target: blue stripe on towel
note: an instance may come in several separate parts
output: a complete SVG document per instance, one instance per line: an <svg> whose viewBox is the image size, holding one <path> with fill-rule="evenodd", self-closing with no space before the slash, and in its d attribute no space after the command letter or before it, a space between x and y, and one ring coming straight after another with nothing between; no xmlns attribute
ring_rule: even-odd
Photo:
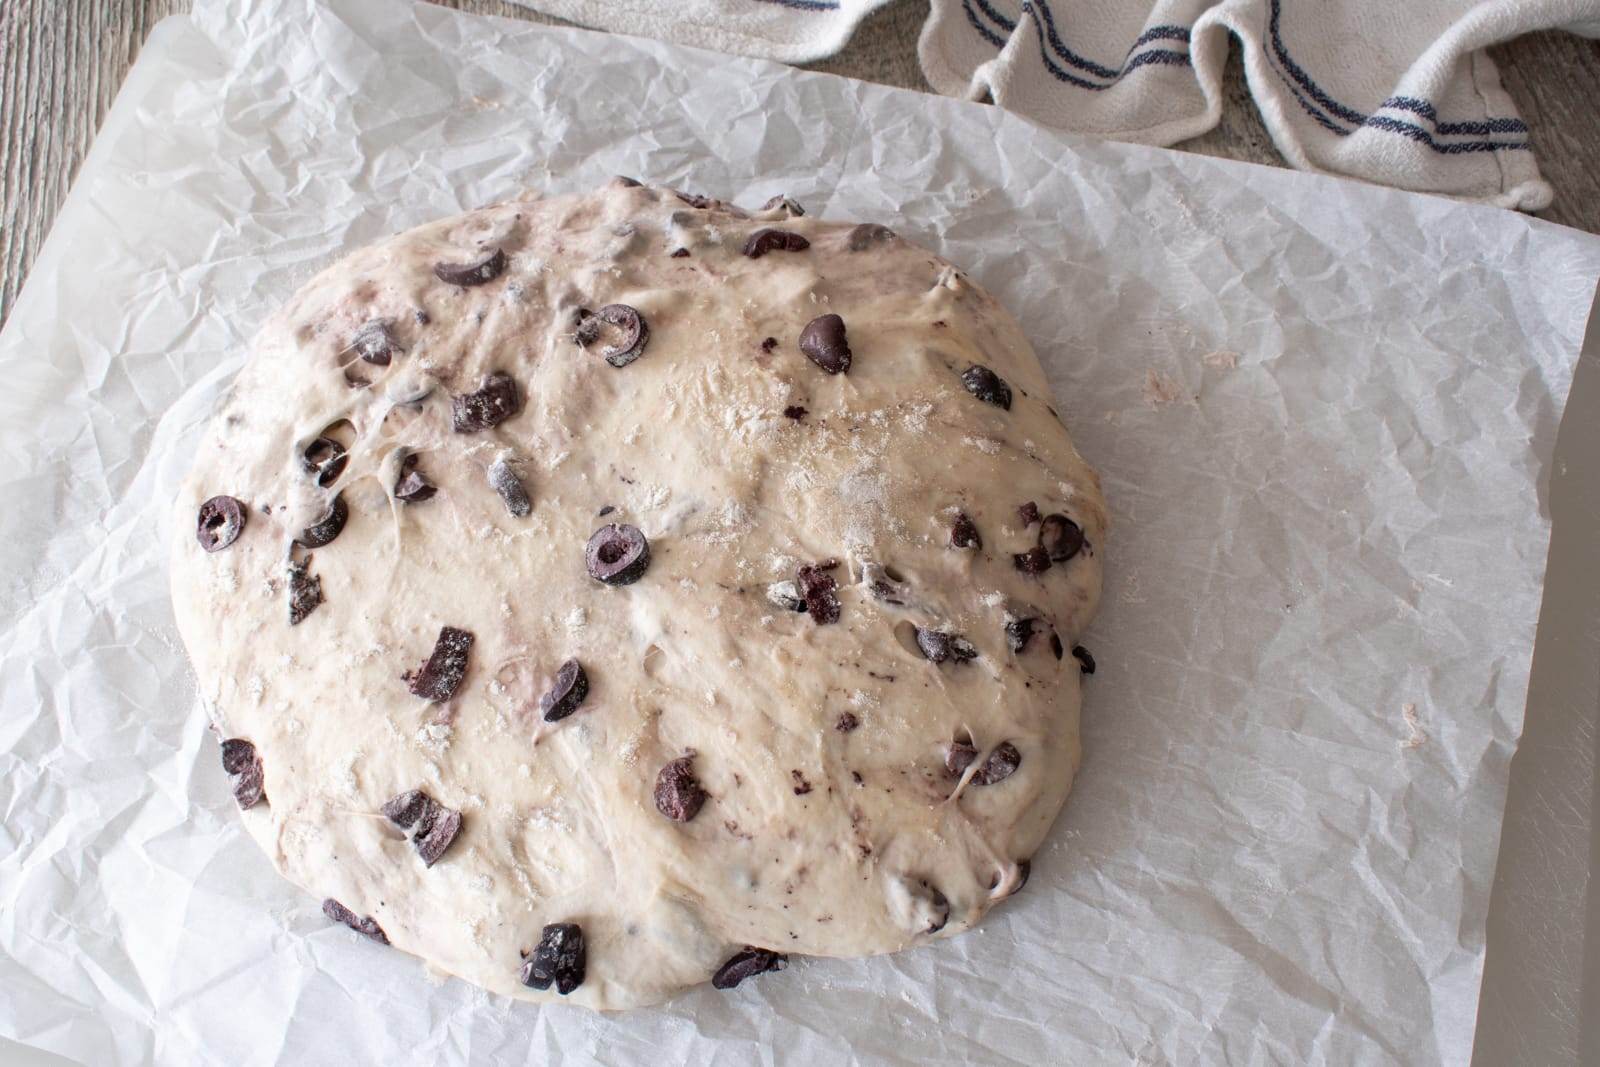
<svg viewBox="0 0 1600 1067"><path fill-rule="evenodd" d="M1426 128L1388 116L1364 114L1333 99L1290 56L1281 37L1281 0L1270 0L1269 36L1272 46L1271 65L1305 111L1319 124L1340 136L1347 136L1355 131L1341 126L1328 116L1335 116L1360 128L1378 129L1406 137L1442 154L1463 154L1489 151L1527 149L1531 147L1525 138L1519 141L1438 142ZM1380 104L1380 109L1408 111L1428 121L1439 135L1527 134L1529 128L1520 119L1494 118L1482 121L1439 123L1434 105L1428 101L1410 97L1391 97Z"/></svg>
<svg viewBox="0 0 1600 1067"><path fill-rule="evenodd" d="M839 3L835 0L761 0L761 2L770 3L797 10L806 11L834 11L839 9Z"/></svg>

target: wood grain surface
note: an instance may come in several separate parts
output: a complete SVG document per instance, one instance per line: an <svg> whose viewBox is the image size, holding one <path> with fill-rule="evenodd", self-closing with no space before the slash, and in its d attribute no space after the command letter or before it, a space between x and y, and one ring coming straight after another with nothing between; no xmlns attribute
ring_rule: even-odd
<svg viewBox="0 0 1600 1067"><path fill-rule="evenodd" d="M82 159L123 78L153 26L167 15L187 11L192 0L0 0L0 325L4 321ZM1554 32L1527 36L1491 50L1508 90L1532 128L1542 169L1557 193L1554 205L1540 216L1600 234L1600 87L1600 43ZM916 39L927 10L926 0L897 0L867 18L844 51L809 68L927 92L915 55ZM1226 74L1224 119L1215 130L1177 147L1206 154L1282 166L1281 160L1248 94L1237 47L1233 49ZM559 22L503 0L434 0L450 8L542 22Z"/></svg>

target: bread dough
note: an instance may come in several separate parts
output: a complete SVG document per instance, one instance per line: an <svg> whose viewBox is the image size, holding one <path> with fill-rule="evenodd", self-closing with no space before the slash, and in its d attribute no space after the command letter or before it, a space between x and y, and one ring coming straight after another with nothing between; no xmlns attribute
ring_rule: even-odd
<svg viewBox="0 0 1600 1067"><path fill-rule="evenodd" d="M229 759L247 826L285 877L368 924L361 931L490 990L535 1001L562 996L522 984L524 968L563 966L580 928L586 969L565 1000L605 1010L655 1003L722 972L719 986L772 965L772 953L847 957L889 952L967 929L1015 889L1067 794L1079 761L1080 664L1070 652L1097 606L1107 519L1098 484L1057 418L1041 367L1015 320L958 269L881 228L801 218L783 201L757 212L620 179L590 196L519 199L416 228L356 253L316 277L266 323L208 432L175 508L172 599L206 704ZM627 585L590 577L585 546L608 523L635 526L647 540L648 565ZM238 519L201 506L218 495L242 501ZM704 792L687 821L685 784Z"/></svg>

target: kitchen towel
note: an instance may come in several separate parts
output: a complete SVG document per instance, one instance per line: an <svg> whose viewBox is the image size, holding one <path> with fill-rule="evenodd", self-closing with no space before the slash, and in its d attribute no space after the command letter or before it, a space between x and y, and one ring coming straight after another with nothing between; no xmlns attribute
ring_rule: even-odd
<svg viewBox="0 0 1600 1067"><path fill-rule="evenodd" d="M1117 140L1168 146L1208 131L1220 121L1228 33L1241 42L1249 88L1280 153L1293 167L1528 210L1549 206L1553 192L1540 177L1528 126L1518 115L1485 48L1524 33L1556 27L1600 38L1600 0L1256 0L934 0L917 49L930 85L946 95L985 99L1054 128ZM585 25L747 55L802 63L841 49L863 17L889 0L516 0L529 7Z"/></svg>

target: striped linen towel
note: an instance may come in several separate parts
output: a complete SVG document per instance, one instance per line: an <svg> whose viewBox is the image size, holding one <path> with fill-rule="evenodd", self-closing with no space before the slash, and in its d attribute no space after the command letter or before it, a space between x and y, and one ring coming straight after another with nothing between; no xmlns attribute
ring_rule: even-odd
<svg viewBox="0 0 1600 1067"><path fill-rule="evenodd" d="M1528 129L1500 82L1486 47L1530 31L1557 27L1600 38L1600 0L1138 0L934 0L917 48L929 84L945 95L985 98L1051 127L1111 139L1167 146L1208 131L1220 121L1222 73L1231 32L1242 43L1248 87L1280 152L1293 167L1528 210L1549 206L1552 189L1540 178ZM516 0L530 7L586 25L731 52L801 62L833 53L843 46L862 17L890 0Z"/></svg>

